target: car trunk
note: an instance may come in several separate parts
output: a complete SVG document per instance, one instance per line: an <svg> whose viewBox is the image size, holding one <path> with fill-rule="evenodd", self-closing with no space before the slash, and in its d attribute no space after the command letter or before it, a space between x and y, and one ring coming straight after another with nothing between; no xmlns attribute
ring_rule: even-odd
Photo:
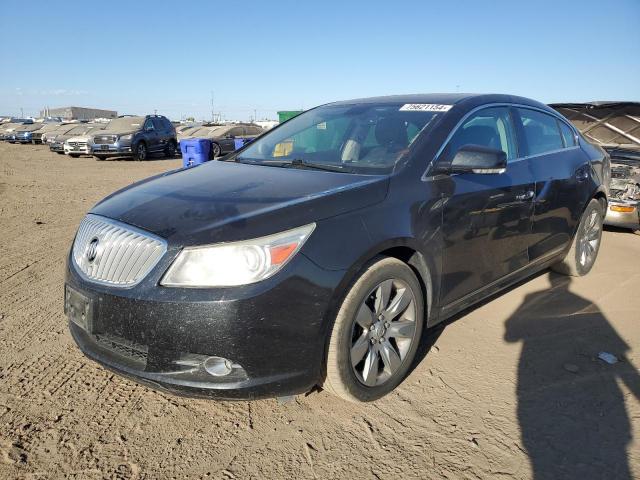
<svg viewBox="0 0 640 480"><path fill-rule="evenodd" d="M627 202L640 203L640 102L593 102L591 103L575 103L551 104L550 106L569 119L588 141L602 147L610 154L611 162L610 200Z"/></svg>

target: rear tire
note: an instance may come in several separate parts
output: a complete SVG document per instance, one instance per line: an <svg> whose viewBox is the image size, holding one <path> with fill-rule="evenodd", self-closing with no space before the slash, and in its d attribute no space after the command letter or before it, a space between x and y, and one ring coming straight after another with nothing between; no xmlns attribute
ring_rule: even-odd
<svg viewBox="0 0 640 480"><path fill-rule="evenodd" d="M592 199L587 206L583 214L569 251L563 260L555 264L550 268L555 272L571 276L582 276L588 274L595 263L600 247L603 228L604 210L601 202L596 199Z"/></svg>
<svg viewBox="0 0 640 480"><path fill-rule="evenodd" d="M175 142L171 141L170 141L166 148L164 153L166 158L171 158L175 157L177 148Z"/></svg>
<svg viewBox="0 0 640 480"><path fill-rule="evenodd" d="M424 301L419 281L409 266L395 258L379 258L368 264L349 290L338 312L331 335L327 357L326 376L323 387L335 395L352 402L365 402L377 400L397 387L405 377L414 359L420 341L424 320Z"/></svg>

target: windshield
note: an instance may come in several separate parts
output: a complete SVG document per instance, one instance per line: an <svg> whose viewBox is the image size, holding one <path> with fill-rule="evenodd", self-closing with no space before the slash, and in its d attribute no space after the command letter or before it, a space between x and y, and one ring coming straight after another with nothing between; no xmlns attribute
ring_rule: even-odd
<svg viewBox="0 0 640 480"><path fill-rule="evenodd" d="M208 127L203 127L205 128L199 128L189 132L189 135L197 137L198 136L208 135L211 133L212 129Z"/></svg>
<svg viewBox="0 0 640 480"><path fill-rule="evenodd" d="M403 104L374 103L351 105L331 105L317 108L299 115L278 128L260 137L239 154L235 161L283 166L288 163L292 165L313 164L355 173L388 173L392 171L397 162L405 156L410 145L438 113L431 111L418 111L401 109Z"/></svg>
<svg viewBox="0 0 640 480"><path fill-rule="evenodd" d="M67 132L68 134L72 135L85 133L88 129L89 128L85 125L81 126L79 126L72 129Z"/></svg>
<svg viewBox="0 0 640 480"><path fill-rule="evenodd" d="M74 129L75 128L77 128L77 126L71 125L64 125L66 126L62 126L57 132L57 133L62 134L64 134Z"/></svg>
<svg viewBox="0 0 640 480"><path fill-rule="evenodd" d="M141 126L144 121L144 117L121 117L111 120L108 125L106 129L111 131L115 131L136 130Z"/></svg>

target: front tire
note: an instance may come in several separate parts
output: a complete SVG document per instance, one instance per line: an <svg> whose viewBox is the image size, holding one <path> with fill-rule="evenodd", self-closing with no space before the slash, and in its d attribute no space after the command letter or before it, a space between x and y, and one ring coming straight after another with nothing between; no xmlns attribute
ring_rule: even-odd
<svg viewBox="0 0 640 480"><path fill-rule="evenodd" d="M103 155L94 155L94 158L99 161L104 161L107 157Z"/></svg>
<svg viewBox="0 0 640 480"><path fill-rule="evenodd" d="M424 301L419 281L409 266L394 258L381 258L370 263L352 286L339 309L331 335L328 352L324 388L343 399L354 402L365 402L377 400L397 387L405 377L414 359L420 341L424 320Z"/></svg>
<svg viewBox="0 0 640 480"><path fill-rule="evenodd" d="M70 157L75 158L77 158L81 156L77 154L76 154L69 154Z"/></svg>
<svg viewBox="0 0 640 480"><path fill-rule="evenodd" d="M569 251L564 259L550 267L556 272L571 276L582 276L588 274L595 263L600 247L603 228L604 210L602 203L596 199L592 199L583 213L582 217Z"/></svg>
<svg viewBox="0 0 640 480"><path fill-rule="evenodd" d="M143 142L139 142L134 150L133 159L137 161L143 161L147 159L148 155L147 147L145 143Z"/></svg>

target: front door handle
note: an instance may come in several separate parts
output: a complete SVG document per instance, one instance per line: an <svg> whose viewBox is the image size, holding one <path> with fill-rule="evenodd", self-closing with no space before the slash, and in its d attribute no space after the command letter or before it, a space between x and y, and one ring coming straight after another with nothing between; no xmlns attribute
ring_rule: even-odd
<svg viewBox="0 0 640 480"><path fill-rule="evenodd" d="M519 201L524 201L529 200L533 198L535 194L533 194L535 193L531 190L528 191L521 194L516 195L516 199Z"/></svg>

